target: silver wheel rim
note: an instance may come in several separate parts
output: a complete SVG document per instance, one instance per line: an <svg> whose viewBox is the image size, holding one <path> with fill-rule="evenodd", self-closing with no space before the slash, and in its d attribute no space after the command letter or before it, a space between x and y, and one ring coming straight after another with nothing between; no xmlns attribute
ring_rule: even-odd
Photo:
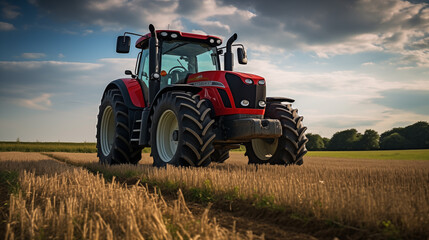
<svg viewBox="0 0 429 240"><path fill-rule="evenodd" d="M172 110L166 110L161 116L158 122L157 128L156 137L157 150L162 161L166 162L170 162L174 156L176 152L178 144L178 141L175 141L173 135L175 131L178 131L178 122L176 116Z"/></svg>
<svg viewBox="0 0 429 240"><path fill-rule="evenodd" d="M277 148L278 144L278 138L276 138L272 143L265 141L267 140L259 139L252 139L251 144L252 142L252 147L255 154L260 160L266 161L270 159L274 154Z"/></svg>
<svg viewBox="0 0 429 240"><path fill-rule="evenodd" d="M115 131L115 122L113 113L113 109L111 106L107 106L104 110L101 123L100 139L101 143L101 148L102 152L106 157L110 154L112 146L114 141Z"/></svg>

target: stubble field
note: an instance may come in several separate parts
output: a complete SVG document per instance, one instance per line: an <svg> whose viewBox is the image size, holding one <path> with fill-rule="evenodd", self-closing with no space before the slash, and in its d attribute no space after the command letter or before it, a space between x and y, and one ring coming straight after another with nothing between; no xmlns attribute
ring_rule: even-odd
<svg viewBox="0 0 429 240"><path fill-rule="evenodd" d="M212 163L208 168L154 168L149 154L143 154L143 158L139 165L103 166L98 164L96 153L64 153L60 152L38 153L0 152L1 208L1 236L7 239L39 238L96 239L295 239L410 239L427 239L429 222L429 161L419 160L379 160L348 158L336 158L311 156L305 158L304 166L249 166L242 152L231 152L231 158L223 164Z"/></svg>

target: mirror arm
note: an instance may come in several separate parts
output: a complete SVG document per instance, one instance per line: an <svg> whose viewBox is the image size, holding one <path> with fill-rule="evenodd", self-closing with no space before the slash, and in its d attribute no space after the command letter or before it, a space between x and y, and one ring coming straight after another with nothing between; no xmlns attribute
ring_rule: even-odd
<svg viewBox="0 0 429 240"><path fill-rule="evenodd" d="M140 37L145 36L140 34L129 32L124 32L124 35L123 35L125 38L126 34L138 36L142 36ZM124 41L125 43L125 39L124 37Z"/></svg>

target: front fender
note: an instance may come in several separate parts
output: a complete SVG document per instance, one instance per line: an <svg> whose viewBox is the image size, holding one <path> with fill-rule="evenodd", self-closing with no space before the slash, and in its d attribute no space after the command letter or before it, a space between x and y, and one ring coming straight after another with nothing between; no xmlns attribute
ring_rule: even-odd
<svg viewBox="0 0 429 240"><path fill-rule="evenodd" d="M152 115L153 111L153 103L155 103L160 96L166 92L177 90L189 92L195 94L199 93L202 89L202 88L187 84L174 84L165 87L158 92L152 102L151 101L150 112Z"/></svg>
<svg viewBox="0 0 429 240"><path fill-rule="evenodd" d="M174 84L165 87L157 93L152 102L150 107L145 109L142 113L142 122L140 134L140 145L147 146L149 146L149 129L151 124L150 121L150 116L153 114L154 110L153 108L154 104L160 96L165 93L171 91L179 90L182 91L190 92L194 94L195 94L199 93L202 89L202 88L194 86L187 84Z"/></svg>

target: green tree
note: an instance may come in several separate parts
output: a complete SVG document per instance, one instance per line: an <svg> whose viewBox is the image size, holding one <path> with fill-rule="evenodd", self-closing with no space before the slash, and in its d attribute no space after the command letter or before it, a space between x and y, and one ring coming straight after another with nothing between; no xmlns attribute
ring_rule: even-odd
<svg viewBox="0 0 429 240"><path fill-rule="evenodd" d="M367 129L364 133L359 141L358 146L359 144L358 148L362 150L375 150L380 148L379 143L379 135L376 131L371 129Z"/></svg>
<svg viewBox="0 0 429 240"><path fill-rule="evenodd" d="M429 123L421 121L408 126L404 128L394 128L381 134L380 139L380 149L416 149L429 148Z"/></svg>
<svg viewBox="0 0 429 240"><path fill-rule="evenodd" d="M309 141L306 144L306 148L311 151L324 150L325 148L324 142L322 138L319 134L313 134L310 133L306 134L306 138L307 137Z"/></svg>
<svg viewBox="0 0 429 240"><path fill-rule="evenodd" d="M406 138L403 137L403 136L396 132L395 132L384 138L383 139L380 143L381 150L382 149L390 150L399 149L407 149L409 144L409 143Z"/></svg>
<svg viewBox="0 0 429 240"><path fill-rule="evenodd" d="M409 146L407 147L415 149L429 148L429 123L425 122L420 121L420 122L415 123L404 128L402 136L409 142Z"/></svg>
<svg viewBox="0 0 429 240"><path fill-rule="evenodd" d="M342 131L341 131L334 134L329 143L329 150L356 150L360 147L358 147L358 143L362 135L358 133L356 129L350 129Z"/></svg>
<svg viewBox="0 0 429 240"><path fill-rule="evenodd" d="M325 150L328 149L330 141L330 139L325 137L323 139Z"/></svg>

